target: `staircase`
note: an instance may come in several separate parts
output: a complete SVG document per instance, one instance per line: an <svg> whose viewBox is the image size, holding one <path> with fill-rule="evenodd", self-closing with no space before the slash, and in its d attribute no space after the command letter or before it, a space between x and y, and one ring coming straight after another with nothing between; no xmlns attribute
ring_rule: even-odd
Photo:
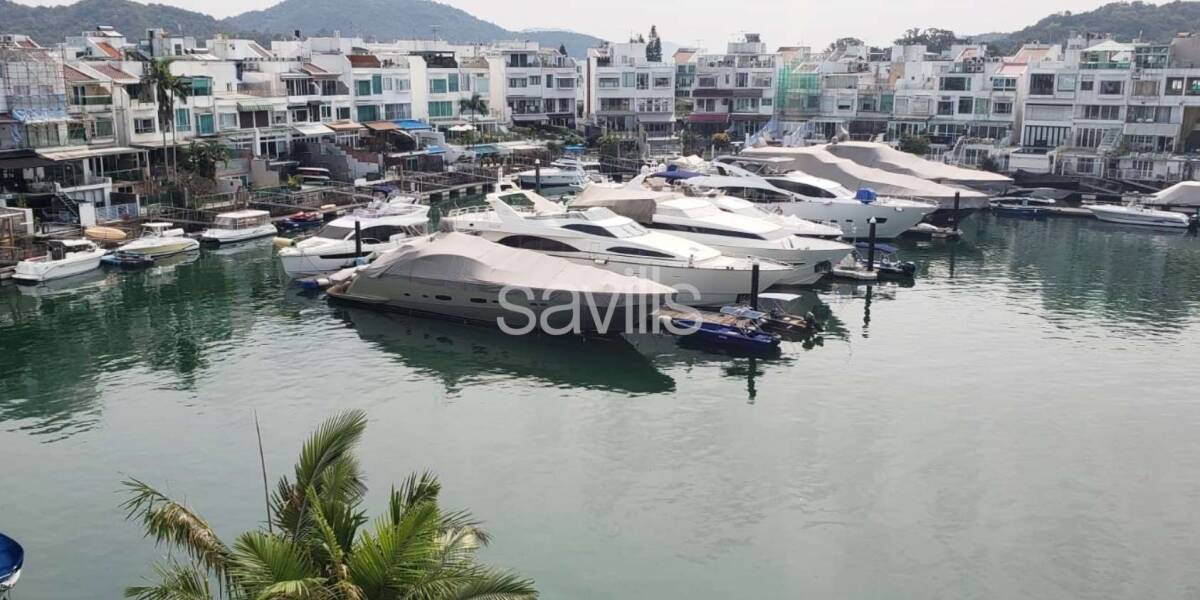
<svg viewBox="0 0 1200 600"><path fill-rule="evenodd" d="M1122 134L1122 128L1115 128L1106 130L1097 148L1097 152L1102 155L1111 153L1118 149Z"/></svg>
<svg viewBox="0 0 1200 600"><path fill-rule="evenodd" d="M73 198L62 192L55 192L52 198L52 203L59 206L71 215L71 221L75 223L80 223L80 218L78 202Z"/></svg>

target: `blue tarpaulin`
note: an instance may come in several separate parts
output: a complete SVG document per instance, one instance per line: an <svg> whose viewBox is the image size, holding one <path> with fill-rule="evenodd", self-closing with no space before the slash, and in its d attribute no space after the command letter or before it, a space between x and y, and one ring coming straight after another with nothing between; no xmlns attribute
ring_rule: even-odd
<svg viewBox="0 0 1200 600"><path fill-rule="evenodd" d="M416 119L400 119L391 121L401 129L406 130L423 130L432 129L431 125L430 125L424 121Z"/></svg>
<svg viewBox="0 0 1200 600"><path fill-rule="evenodd" d="M424 148L424 151L429 154L438 154L443 153L446 151L443 147L436 145L432 145Z"/></svg>

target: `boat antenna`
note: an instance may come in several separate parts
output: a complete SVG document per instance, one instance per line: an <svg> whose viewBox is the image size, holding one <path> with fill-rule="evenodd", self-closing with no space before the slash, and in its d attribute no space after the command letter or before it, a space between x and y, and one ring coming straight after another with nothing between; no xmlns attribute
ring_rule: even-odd
<svg viewBox="0 0 1200 600"><path fill-rule="evenodd" d="M264 492L264 500L266 508L267 524L269 533L273 534L270 504L266 471L261 432L256 410L254 410L254 418L256 430L262 477Z"/></svg>

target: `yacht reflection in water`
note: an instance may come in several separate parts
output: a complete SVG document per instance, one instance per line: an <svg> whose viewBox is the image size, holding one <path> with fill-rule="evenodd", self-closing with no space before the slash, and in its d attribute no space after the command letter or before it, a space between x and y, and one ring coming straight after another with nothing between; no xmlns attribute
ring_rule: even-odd
<svg viewBox="0 0 1200 600"><path fill-rule="evenodd" d="M335 312L355 329L361 338L373 343L405 365L439 378L449 390L488 379L488 375L504 375L515 379L540 381L551 386L569 388L579 387L637 394L646 394L675 391L675 381L659 371L645 358L621 339L538 335L512 336L486 326L352 308L341 308Z"/></svg>

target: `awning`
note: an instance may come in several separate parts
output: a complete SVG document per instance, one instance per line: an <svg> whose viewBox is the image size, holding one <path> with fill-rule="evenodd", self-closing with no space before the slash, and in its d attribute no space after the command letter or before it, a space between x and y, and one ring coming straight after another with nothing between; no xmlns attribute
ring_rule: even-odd
<svg viewBox="0 0 1200 600"><path fill-rule="evenodd" d="M38 151L39 155L48 160L55 161L62 161L83 159L104 156L120 154L135 153L140 151L130 147L109 147L107 148L82 148L54 151Z"/></svg>
<svg viewBox="0 0 1200 600"><path fill-rule="evenodd" d="M729 122L729 113L691 113L686 117L686 121L690 123L710 123L723 124Z"/></svg>
<svg viewBox="0 0 1200 600"><path fill-rule="evenodd" d="M437 145L432 145L424 148L424 151L429 154L440 154L445 152L445 148Z"/></svg>
<svg viewBox="0 0 1200 600"><path fill-rule="evenodd" d="M18 122L28 124L71 121L71 117L63 109L12 109L11 114Z"/></svg>
<svg viewBox="0 0 1200 600"><path fill-rule="evenodd" d="M363 128L361 124L351 121L338 121L325 124L326 126L334 131L354 131Z"/></svg>
<svg viewBox="0 0 1200 600"><path fill-rule="evenodd" d="M7 158L0 158L0 169L13 169L11 170L53 166L55 162L36 155Z"/></svg>
<svg viewBox="0 0 1200 600"><path fill-rule="evenodd" d="M237 106L239 111L249 112L262 111L272 111L274 107L272 103L261 101L238 101Z"/></svg>
<svg viewBox="0 0 1200 600"><path fill-rule="evenodd" d="M300 134L306 136L317 136L321 135L332 134L333 130L323 124L317 123L299 123L292 126L295 131Z"/></svg>
<svg viewBox="0 0 1200 600"><path fill-rule="evenodd" d="M474 151L477 156L481 156L499 154L499 149L493 145L479 145L468 148L473 151Z"/></svg>
<svg viewBox="0 0 1200 600"><path fill-rule="evenodd" d="M399 119L391 121L399 128L406 130L427 130L432 128L429 123L416 119Z"/></svg>
<svg viewBox="0 0 1200 600"><path fill-rule="evenodd" d="M367 128L373 131L389 131L399 129L397 125L390 121L373 121L362 124Z"/></svg>

